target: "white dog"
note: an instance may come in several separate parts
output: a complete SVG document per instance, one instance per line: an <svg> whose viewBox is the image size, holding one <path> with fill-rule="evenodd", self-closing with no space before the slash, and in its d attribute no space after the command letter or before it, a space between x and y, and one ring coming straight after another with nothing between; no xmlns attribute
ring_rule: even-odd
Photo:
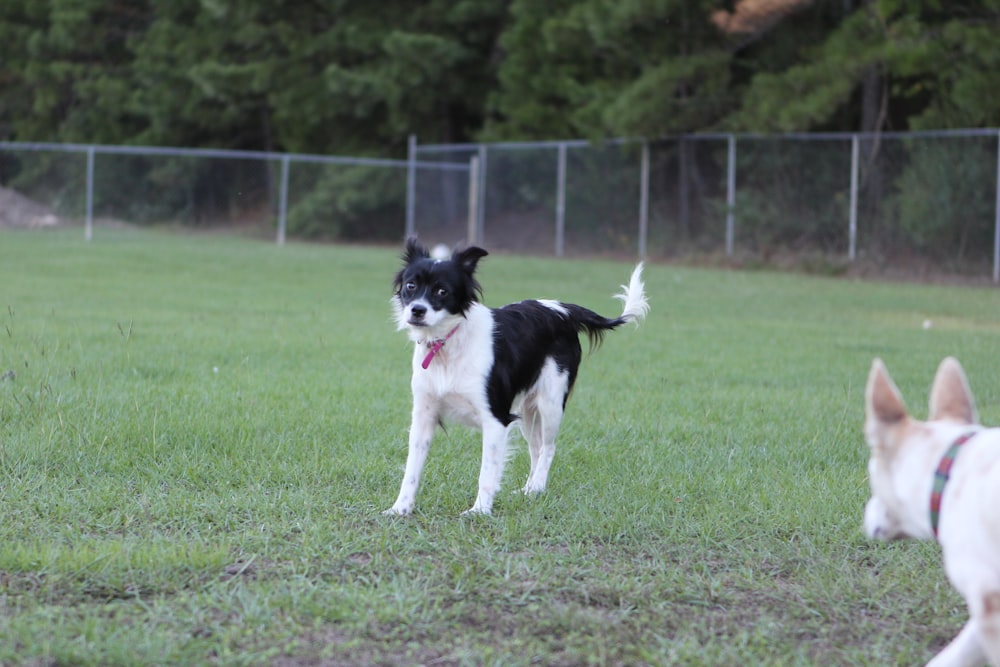
<svg viewBox="0 0 1000 667"><path fill-rule="evenodd" d="M549 300L529 300L494 309L479 303L480 287L474 276L478 261L488 253L477 246L454 252L450 259L435 259L414 239L407 241L403 267L395 277L392 303L399 328L407 331L415 344L411 383L413 407L405 472L397 500L385 514L408 514L413 510L419 481L435 427L444 420L452 420L483 430L483 448L478 494L470 512L490 515L507 457L508 433L516 422L529 444L531 466L524 492L532 494L544 491L555 450L555 439L581 359L580 333L588 335L592 348L597 346L605 333L625 323L642 321L648 311L639 263L619 297L624 304L621 316L609 319L578 305Z"/></svg>
<svg viewBox="0 0 1000 667"><path fill-rule="evenodd" d="M867 383L865 435L872 454L868 466L872 496L865 509L864 526L869 537L884 539L904 538L937 539L942 547L945 574L967 603L970 618L956 638L928 664L933 667L982 665L987 661L1000 667L1000 429L979 427L976 408L963 371L957 360L949 357L940 364L931 390L929 422L919 422L908 415L901 396L880 359L873 362Z"/></svg>

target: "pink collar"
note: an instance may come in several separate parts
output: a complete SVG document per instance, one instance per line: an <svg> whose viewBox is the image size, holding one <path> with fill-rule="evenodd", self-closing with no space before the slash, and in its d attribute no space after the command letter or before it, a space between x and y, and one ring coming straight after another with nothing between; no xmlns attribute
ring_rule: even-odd
<svg viewBox="0 0 1000 667"><path fill-rule="evenodd" d="M423 360L421 365L423 369L427 369L435 356L458 329L458 324L443 338L432 342L428 341L429 351Z"/></svg>

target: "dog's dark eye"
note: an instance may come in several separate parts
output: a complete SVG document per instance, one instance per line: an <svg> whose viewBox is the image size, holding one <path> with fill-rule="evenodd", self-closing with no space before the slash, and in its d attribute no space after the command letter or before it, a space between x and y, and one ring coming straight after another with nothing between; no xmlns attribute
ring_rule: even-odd
<svg viewBox="0 0 1000 667"><path fill-rule="evenodd" d="M442 298L448 295L448 290L442 287L438 287L435 291L435 296Z"/></svg>
<svg viewBox="0 0 1000 667"><path fill-rule="evenodd" d="M415 290L416 288L416 283L412 281L409 281L405 283L404 287L404 291L407 292L411 292Z"/></svg>

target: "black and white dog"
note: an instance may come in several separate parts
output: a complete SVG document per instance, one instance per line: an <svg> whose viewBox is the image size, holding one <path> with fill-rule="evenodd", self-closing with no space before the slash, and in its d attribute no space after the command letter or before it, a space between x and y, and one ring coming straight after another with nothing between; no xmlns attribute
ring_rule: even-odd
<svg viewBox="0 0 1000 667"><path fill-rule="evenodd" d="M395 277L392 303L399 330L407 330L415 344L411 384L413 402L408 455L398 500L384 514L409 514L413 509L421 473L436 425L450 419L483 430L483 449L477 499L468 512L490 514L507 457L508 434L515 421L530 446L530 472L523 492L533 494L544 491L555 450L555 439L581 359L580 333L587 333L592 349L599 345L605 333L625 323L642 321L649 309L641 279L642 263L636 266L627 285L616 297L624 303L622 315L612 320L580 306L549 300L530 300L492 309L480 303L481 288L474 275L478 261L489 253L477 246L455 251L449 259L434 259L416 239L406 241L403 267Z"/></svg>

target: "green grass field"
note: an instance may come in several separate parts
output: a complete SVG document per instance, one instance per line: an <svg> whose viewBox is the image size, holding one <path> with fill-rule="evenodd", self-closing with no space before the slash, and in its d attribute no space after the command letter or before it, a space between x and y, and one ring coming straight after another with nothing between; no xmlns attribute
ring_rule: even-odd
<svg viewBox="0 0 1000 667"><path fill-rule="evenodd" d="M458 516L475 498L480 451L477 435L457 426L438 436L430 454L414 517L390 519L379 514L395 500L405 456L409 409L409 343L391 322L388 301L398 250L268 243L219 237L102 229L90 245L73 231L0 232L0 664L57 665L640 665L873 665L922 663L949 640L965 620L964 604L943 578L938 547L930 543L871 544L861 533L867 454L861 435L864 381L873 355L883 356L916 415L924 417L930 380L941 357L954 353L965 365L985 423L1000 424L1000 293L993 289L880 283L652 265L646 271L652 313L642 328L617 331L585 362L564 423L547 493L533 500L519 496L529 458L519 437L491 518ZM632 268L624 263L490 256L480 265L487 305L540 296L574 301L613 316L621 305L610 297Z"/></svg>

